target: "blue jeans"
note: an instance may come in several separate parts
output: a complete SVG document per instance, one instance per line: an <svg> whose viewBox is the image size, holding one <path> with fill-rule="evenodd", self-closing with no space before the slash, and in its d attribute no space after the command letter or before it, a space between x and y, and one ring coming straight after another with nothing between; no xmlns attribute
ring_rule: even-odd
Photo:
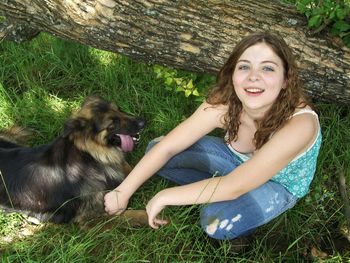
<svg viewBox="0 0 350 263"><path fill-rule="evenodd" d="M273 181L269 181L259 187L233 200L205 204L202 209L200 222L203 229L210 237L217 239L234 239L238 237L247 235L254 231L257 227L267 223L288 209L295 205L297 198L289 192L281 185ZM221 138L209 136L205 136L187 149L171 158L158 173L161 176L181 185L191 183L216 176L225 176L243 162L232 152ZM148 146L146 151L150 150L157 142L152 140Z"/></svg>

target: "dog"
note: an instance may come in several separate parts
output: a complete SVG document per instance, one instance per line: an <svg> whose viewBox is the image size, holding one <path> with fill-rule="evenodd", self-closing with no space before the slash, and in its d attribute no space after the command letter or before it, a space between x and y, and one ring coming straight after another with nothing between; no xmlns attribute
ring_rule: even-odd
<svg viewBox="0 0 350 263"><path fill-rule="evenodd" d="M3 210L19 212L38 219L41 222L65 223L72 222L81 222L87 219L104 214L103 196L106 192L113 189L120 184L131 169L124 157L124 153L132 151L139 138L139 134L145 125L145 120L139 117L133 117L119 110L117 106L97 96L90 96L82 103L81 108L66 121L62 133L50 143L36 147L24 147L17 142L27 135L23 129L15 128L9 131L0 133L0 206Z"/></svg>

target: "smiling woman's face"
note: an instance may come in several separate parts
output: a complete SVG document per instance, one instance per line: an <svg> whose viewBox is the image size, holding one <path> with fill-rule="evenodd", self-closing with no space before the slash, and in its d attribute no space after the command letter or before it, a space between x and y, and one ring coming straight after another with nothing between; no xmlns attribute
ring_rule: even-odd
<svg viewBox="0 0 350 263"><path fill-rule="evenodd" d="M244 109L266 112L274 102L282 89L285 85L284 69L282 60L266 43L258 43L246 49L238 60L232 78L235 91L242 104Z"/></svg>

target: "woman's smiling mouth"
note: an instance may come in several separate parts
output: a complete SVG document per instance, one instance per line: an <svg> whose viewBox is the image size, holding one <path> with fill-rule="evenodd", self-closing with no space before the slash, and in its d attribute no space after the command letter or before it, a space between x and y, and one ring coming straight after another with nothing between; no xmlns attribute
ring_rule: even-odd
<svg viewBox="0 0 350 263"><path fill-rule="evenodd" d="M263 89L257 88L246 88L243 90L249 94L256 95L261 94L265 91Z"/></svg>

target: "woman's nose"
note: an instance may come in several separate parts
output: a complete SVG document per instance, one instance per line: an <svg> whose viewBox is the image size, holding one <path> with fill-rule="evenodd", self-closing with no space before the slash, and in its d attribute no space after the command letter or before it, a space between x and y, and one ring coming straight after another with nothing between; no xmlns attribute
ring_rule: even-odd
<svg viewBox="0 0 350 263"><path fill-rule="evenodd" d="M259 80L259 76L257 72L253 70L252 70L249 75L249 80L253 82L257 81Z"/></svg>

